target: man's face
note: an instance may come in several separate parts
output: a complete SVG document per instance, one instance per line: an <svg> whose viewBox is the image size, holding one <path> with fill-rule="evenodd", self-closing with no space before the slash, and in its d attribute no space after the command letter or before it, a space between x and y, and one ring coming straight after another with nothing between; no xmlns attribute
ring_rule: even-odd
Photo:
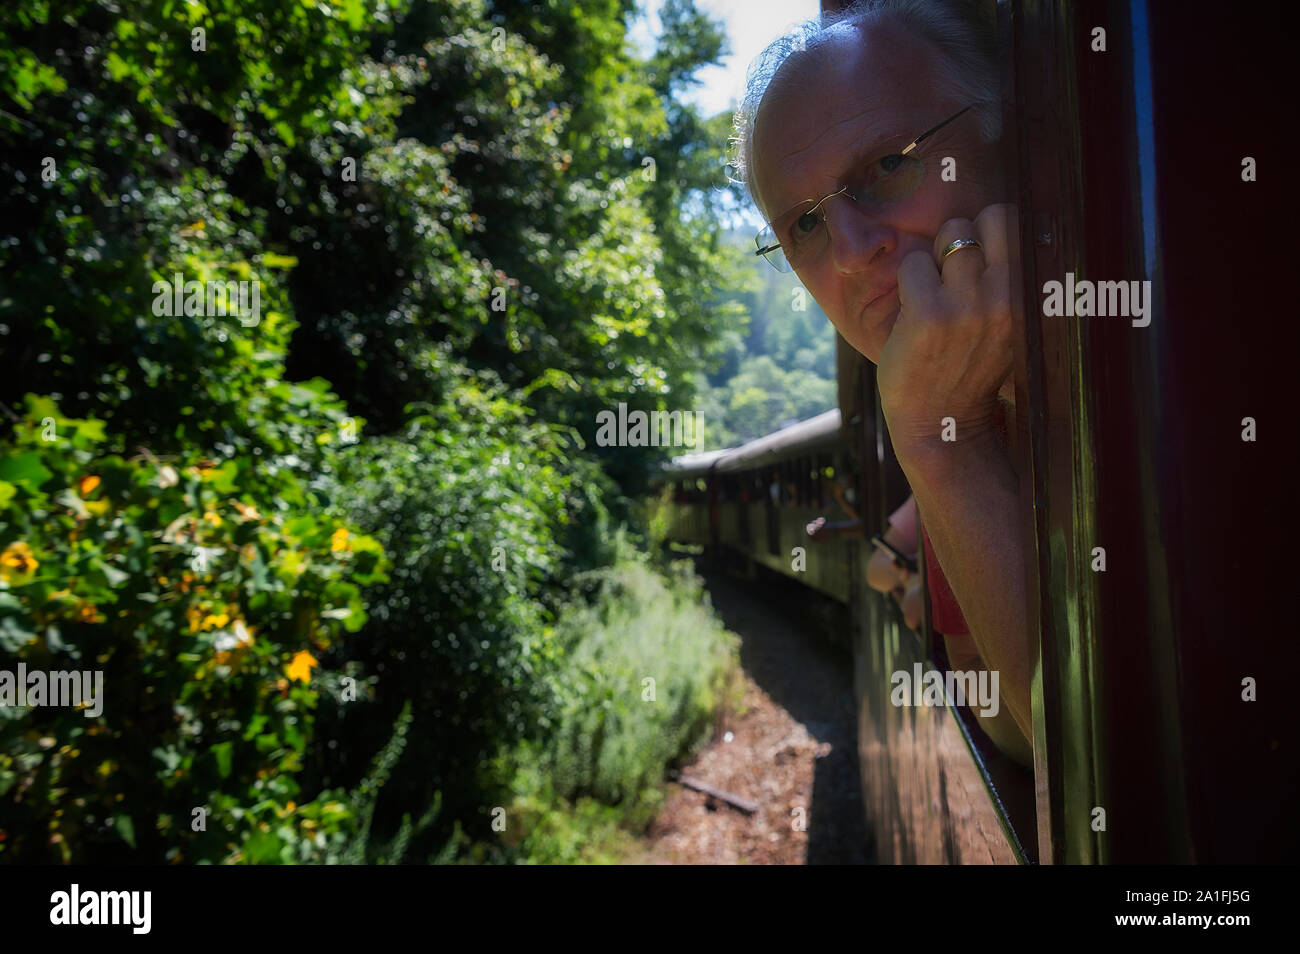
<svg viewBox="0 0 1300 954"><path fill-rule="evenodd" d="M865 28L837 27L820 43L787 62L770 86L755 120L753 151L754 187L768 221L780 230L783 217L807 199L818 199L864 176L879 176L897 160L878 162L969 103L940 98L934 80L938 57L930 44L895 25L878 22ZM974 219L985 206L1002 200L995 150L980 141L972 113L967 113L925 141L913 154L922 164L914 185L882 202L856 202L841 194L824 203L826 241L815 261L794 264L796 273L847 342L875 363L898 316L897 271L905 256L916 249L930 253L941 224L954 217ZM955 182L940 179L945 157L955 160ZM807 228L813 220L803 219L794 228ZM791 238L787 231L776 238L784 244Z"/></svg>

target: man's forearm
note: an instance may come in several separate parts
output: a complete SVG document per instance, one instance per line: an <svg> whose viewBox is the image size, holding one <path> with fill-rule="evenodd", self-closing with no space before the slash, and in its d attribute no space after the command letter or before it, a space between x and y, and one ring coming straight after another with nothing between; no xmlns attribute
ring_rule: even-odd
<svg viewBox="0 0 1300 954"><path fill-rule="evenodd" d="M998 671L1002 693L1016 721L1027 738L1032 738L1030 699L1031 672L1026 608L1026 589L1022 543L1018 520L1018 480L1005 450L990 433L962 443L925 444L910 448L898 448L899 460L915 494L923 524L987 668Z"/></svg>

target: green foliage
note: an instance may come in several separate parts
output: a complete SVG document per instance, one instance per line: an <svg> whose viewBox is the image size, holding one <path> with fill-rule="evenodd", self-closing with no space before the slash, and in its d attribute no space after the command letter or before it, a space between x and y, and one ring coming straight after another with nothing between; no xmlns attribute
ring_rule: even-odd
<svg viewBox="0 0 1300 954"><path fill-rule="evenodd" d="M593 447L595 413L625 401L635 409L689 409L696 376L724 353L745 310L727 291L737 280L712 213L729 117L702 118L673 99L695 70L721 53L721 34L686 1L665 5L662 50L642 63L626 43L631 0L517 2L474 0L232 0L219 4L37 0L0 11L0 339L10 372L0 379L0 408L11 413L0 439L0 546L7 562L0 602L0 651L7 666L105 670L105 713L0 709L0 857L25 861L198 861L259 863L453 857L490 784L479 766L524 739L548 751L555 728L580 724L579 699L598 690L597 668L631 661L554 631L557 608L607 584L581 572L612 560L611 531L652 464L639 449ZM700 683L672 685L693 700L660 727L669 734L639 765L626 744L579 773L571 755L549 755L566 799L588 787L599 800L651 780L709 701ZM165 308L174 276L186 281L260 281L260 320ZM625 713L603 724L640 741L648 724ZM574 839L559 830L536 857L569 857ZM355 703L340 700L344 677L362 687ZM188 824L198 806L210 809L206 833Z"/></svg>
<svg viewBox="0 0 1300 954"><path fill-rule="evenodd" d="M321 860L325 863L374 864L398 864L405 858L412 835L417 835L429 827L441 812L441 793L436 793L424 815L413 826L409 815L404 815L397 832L387 844L376 847L369 844L375 806L381 789L390 778L407 743L412 717L410 702L403 707L394 725L393 735L376 758L371 771L352 795L352 808L357 830L340 858L330 852ZM455 854L464 837L457 823L452 836L439 854L430 859L430 863L447 863Z"/></svg>
<svg viewBox="0 0 1300 954"><path fill-rule="evenodd" d="M727 338L726 352L717 370L700 387L699 407L709 425L706 435L708 449L739 445L773 431L786 424L811 417L836 406L835 330L821 309L793 274L779 273L751 252L747 291L735 294L732 304L751 313L752 318L743 335L738 330ZM727 242L738 256L752 247L752 237L742 232L728 233Z"/></svg>
<svg viewBox="0 0 1300 954"><path fill-rule="evenodd" d="M0 455L0 547L4 552L0 597L0 644L8 670L102 671L101 711L91 716L88 708L0 708L0 798L0 826L8 835L0 850L20 861L264 860L279 841L270 829L302 791L297 779L312 731L317 696L307 659L366 623L364 589L385 581L386 561L378 542L329 517L330 511L281 473L277 498L266 497L255 460L158 459L148 452L128 459L101 449L110 442L100 421L65 419L50 399L30 397L11 446ZM308 813L322 829L332 829L340 818L327 799ZM201 806L212 814L206 832L191 829L192 811Z"/></svg>
<svg viewBox="0 0 1300 954"><path fill-rule="evenodd" d="M556 625L556 640L565 650L561 685L563 694L555 727L540 746L523 749L515 758L526 783L530 765L537 765L557 798L573 801L586 795L619 809L622 819L630 825L645 824L658 804L660 781L667 767L690 753L710 732L712 715L735 663L735 642L711 611L687 560L674 564L667 579L642 560L627 552L613 568L592 572L600 587L595 600L569 606ZM525 784L523 797L536 799L538 786Z"/></svg>
<svg viewBox="0 0 1300 954"><path fill-rule="evenodd" d="M383 811L390 826L399 812L417 812L438 790L446 793L452 817L486 797L475 782L478 766L504 740L535 733L555 698L550 678L560 651L551 635L547 600L570 556L564 545L597 550L605 521L601 486L579 483L583 470L565 459L574 442L564 431L539 423L486 373L473 374L433 355L430 364L442 364L444 400L415 407L403 434L361 443L339 458L330 493L352 520L375 535L394 559L389 581L374 592L367 630L339 648L340 654L374 673L371 710L342 708L325 738L338 742L332 779L349 776L352 753L373 751L379 742L372 733L380 712L390 719L394 699L412 704L416 729L404 764L420 766L390 783Z"/></svg>

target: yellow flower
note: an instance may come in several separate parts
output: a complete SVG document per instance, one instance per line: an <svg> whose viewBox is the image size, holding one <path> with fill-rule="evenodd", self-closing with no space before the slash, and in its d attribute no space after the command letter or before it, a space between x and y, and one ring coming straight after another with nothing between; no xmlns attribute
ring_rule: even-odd
<svg viewBox="0 0 1300 954"><path fill-rule="evenodd" d="M213 511L209 511L204 514L203 519L209 523L214 527L220 527L223 521L219 515Z"/></svg>
<svg viewBox="0 0 1300 954"><path fill-rule="evenodd" d="M84 498L94 491L100 485L101 480L98 476L92 475L88 475L81 478L78 485L79 495Z"/></svg>
<svg viewBox="0 0 1300 954"><path fill-rule="evenodd" d="M201 628L205 630L214 628L218 629L225 626L229 622L230 618L228 614L224 612L217 612L219 613L207 615L202 621Z"/></svg>
<svg viewBox="0 0 1300 954"><path fill-rule="evenodd" d="M345 528L340 528L334 532L331 538L331 551L336 552L349 550L350 546L348 542L349 534Z"/></svg>
<svg viewBox="0 0 1300 954"><path fill-rule="evenodd" d="M39 565L29 545L22 541L14 541L0 555L0 578L11 585L23 585L30 582Z"/></svg>
<svg viewBox="0 0 1300 954"><path fill-rule="evenodd" d="M104 622L105 618L92 603L84 602L78 608L76 618L76 622L89 623L95 623Z"/></svg>
<svg viewBox="0 0 1300 954"><path fill-rule="evenodd" d="M311 669L320 663L307 651L299 651L286 669L286 674L291 680L296 679L306 683L310 683Z"/></svg>

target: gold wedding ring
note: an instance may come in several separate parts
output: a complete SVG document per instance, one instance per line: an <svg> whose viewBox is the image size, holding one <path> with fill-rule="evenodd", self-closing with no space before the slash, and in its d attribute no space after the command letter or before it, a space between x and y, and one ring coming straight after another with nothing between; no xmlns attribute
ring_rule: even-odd
<svg viewBox="0 0 1300 954"><path fill-rule="evenodd" d="M959 238L950 243L943 251L941 257L941 266L948 256L959 250L966 248L976 248L982 250L982 246L976 239L970 238Z"/></svg>

